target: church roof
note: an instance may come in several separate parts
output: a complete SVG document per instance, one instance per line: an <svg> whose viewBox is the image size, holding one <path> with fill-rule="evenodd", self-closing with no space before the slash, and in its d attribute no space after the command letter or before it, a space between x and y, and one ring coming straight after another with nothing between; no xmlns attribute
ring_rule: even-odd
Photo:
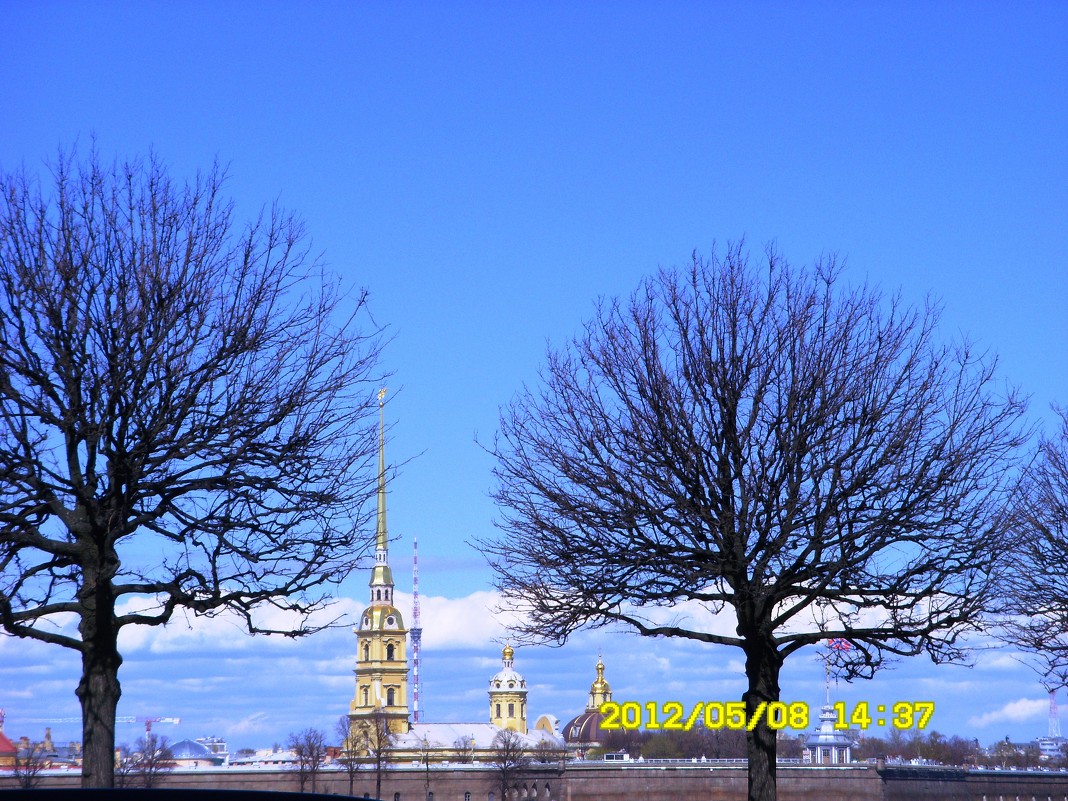
<svg viewBox="0 0 1068 801"><path fill-rule="evenodd" d="M843 731L834 729L837 718L832 706L828 704L823 707L819 718L820 723L816 731L807 735L805 741L806 748L825 747L831 746L844 747L852 746L852 740Z"/></svg>
<svg viewBox="0 0 1068 801"><path fill-rule="evenodd" d="M404 631L404 625L401 613L395 606L387 603L379 603L366 608L361 615L359 630L364 631L369 630L382 631L389 630Z"/></svg>
<svg viewBox="0 0 1068 801"><path fill-rule="evenodd" d="M211 750L204 745L193 740L185 739L168 746L172 759L207 759L216 758L219 756L212 753Z"/></svg>
<svg viewBox="0 0 1068 801"><path fill-rule="evenodd" d="M492 750L493 740L502 729L490 723L414 723L408 732L397 735L393 748L417 750L426 742L431 749L454 748L458 740L470 742L475 750ZM525 734L516 733L525 748L529 750L534 748L542 741L554 746L559 746L559 741L548 732L536 728Z"/></svg>
<svg viewBox="0 0 1068 801"><path fill-rule="evenodd" d="M0 754L7 755L17 755L18 750L14 743L0 730Z"/></svg>
<svg viewBox="0 0 1068 801"><path fill-rule="evenodd" d="M509 644L502 649L502 668L490 680L489 686L491 692L512 690L526 692L526 683L524 677L513 669L514 650Z"/></svg>
<svg viewBox="0 0 1068 801"><path fill-rule="evenodd" d="M567 743L597 743L602 740L604 733L600 726L603 717L599 711L587 710L574 718L564 725L562 733Z"/></svg>

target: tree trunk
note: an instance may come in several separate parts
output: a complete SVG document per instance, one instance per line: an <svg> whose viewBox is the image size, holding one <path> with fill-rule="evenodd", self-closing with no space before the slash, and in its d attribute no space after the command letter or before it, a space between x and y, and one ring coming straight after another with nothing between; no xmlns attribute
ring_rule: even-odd
<svg viewBox="0 0 1068 801"><path fill-rule="evenodd" d="M751 731L747 728L746 738L748 763L748 801L777 801L776 759L777 755L777 743L776 732L767 724L767 705L780 699L779 673L783 662L773 643L747 641L744 647L746 655L746 673L750 688L742 695L746 708L746 723L752 721L760 705L764 703L756 727Z"/></svg>
<svg viewBox="0 0 1068 801"><path fill-rule="evenodd" d="M82 643L82 677L75 693L81 702L83 733L83 753L82 786L86 788L113 788L115 779L115 723L117 704L121 694L118 672L122 659L117 646L118 629L115 624L114 595L109 576L98 573L90 579L90 570L85 570L86 577L78 596L83 606L79 627Z"/></svg>

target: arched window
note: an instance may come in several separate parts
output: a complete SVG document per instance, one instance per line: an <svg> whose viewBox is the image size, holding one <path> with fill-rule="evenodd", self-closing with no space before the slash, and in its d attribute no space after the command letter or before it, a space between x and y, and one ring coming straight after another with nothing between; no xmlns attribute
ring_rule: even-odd
<svg viewBox="0 0 1068 801"><path fill-rule="evenodd" d="M501 716L501 707L500 703L496 703L496 712L495 717L500 718Z"/></svg>
<svg viewBox="0 0 1068 801"><path fill-rule="evenodd" d="M465 792L464 801L471 801L471 793L469 792Z"/></svg>
<svg viewBox="0 0 1068 801"><path fill-rule="evenodd" d="M395 705L395 691L392 687L387 690L387 706L391 706Z"/></svg>
<svg viewBox="0 0 1068 801"><path fill-rule="evenodd" d="M394 801L400 801L400 793L395 791L394 796Z"/></svg>
<svg viewBox="0 0 1068 801"><path fill-rule="evenodd" d="M363 647L363 661L369 661L369 643L364 642Z"/></svg>
<svg viewBox="0 0 1068 801"><path fill-rule="evenodd" d="M377 592L377 600L382 600L382 594L381 589L378 589Z"/></svg>
<svg viewBox="0 0 1068 801"><path fill-rule="evenodd" d="M508 714L509 718L515 718L514 703L508 703Z"/></svg>
<svg viewBox="0 0 1068 801"><path fill-rule="evenodd" d="M366 707L369 703L369 692L368 687L362 687L362 705Z"/></svg>
<svg viewBox="0 0 1068 801"><path fill-rule="evenodd" d="M395 646L392 644L388 644L386 650L386 659L389 661L395 660L394 659Z"/></svg>

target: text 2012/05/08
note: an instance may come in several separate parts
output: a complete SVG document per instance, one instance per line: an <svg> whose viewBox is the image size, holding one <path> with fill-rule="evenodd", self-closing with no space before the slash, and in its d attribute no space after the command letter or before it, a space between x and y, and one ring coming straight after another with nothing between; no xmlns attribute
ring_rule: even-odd
<svg viewBox="0 0 1068 801"><path fill-rule="evenodd" d="M763 718L772 730L788 728L801 730L809 728L811 718L809 706L806 702L760 702L749 715L743 701L728 702L712 701L695 703L688 711L684 704L676 701L639 703L635 701L617 702L609 701L601 705L601 729L689 730L698 725L711 729L754 730ZM839 701L833 705L836 729L881 727L888 726L898 729L926 728L934 712L935 702L923 701L899 702L887 705L861 701L851 706Z"/></svg>

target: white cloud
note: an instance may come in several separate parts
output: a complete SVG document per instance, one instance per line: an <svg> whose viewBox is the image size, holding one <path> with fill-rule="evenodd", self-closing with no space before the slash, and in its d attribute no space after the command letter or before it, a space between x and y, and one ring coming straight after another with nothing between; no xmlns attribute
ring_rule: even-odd
<svg viewBox="0 0 1068 801"><path fill-rule="evenodd" d="M508 625L517 619L515 614L495 611L500 602L500 595L493 591L477 591L460 598L448 598L441 596L420 596L421 624L423 631L422 645L426 650L468 648L493 650L498 643L508 638ZM402 609L411 609L411 595L398 592L396 596L398 606ZM406 624L412 626L410 616L405 619Z"/></svg>
<svg viewBox="0 0 1068 801"><path fill-rule="evenodd" d="M1006 722L1017 723L1041 719L1046 713L1048 709L1048 699L1035 699L1021 698L1005 704L999 709L969 718L968 725L973 727L982 728L992 724Z"/></svg>
<svg viewBox="0 0 1068 801"><path fill-rule="evenodd" d="M226 721L223 726L223 730L227 736L233 737L253 733L258 733L268 730L270 726L269 721L269 715L265 712L255 712L236 721Z"/></svg>

